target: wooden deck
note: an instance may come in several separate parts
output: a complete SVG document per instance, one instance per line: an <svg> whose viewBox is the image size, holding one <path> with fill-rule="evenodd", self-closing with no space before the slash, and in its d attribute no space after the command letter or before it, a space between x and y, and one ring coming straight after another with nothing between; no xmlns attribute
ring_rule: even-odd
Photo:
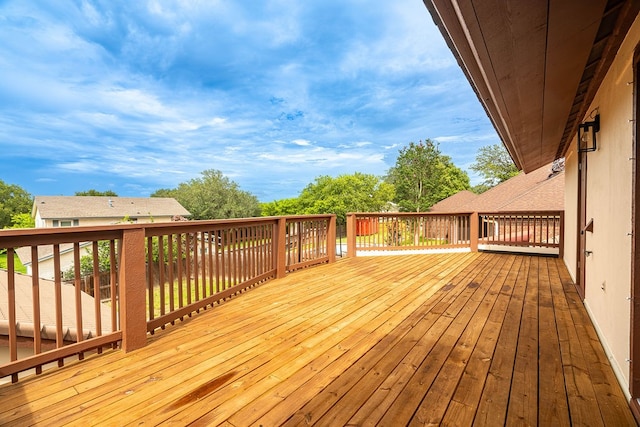
<svg viewBox="0 0 640 427"><path fill-rule="evenodd" d="M114 350L15 384L0 386L0 425L203 425L389 425L539 425L543 426L584 425L626 426L636 425L590 321L561 261L551 258L476 253L355 258L294 273L283 279L272 281L152 336L146 348L127 354Z"/></svg>

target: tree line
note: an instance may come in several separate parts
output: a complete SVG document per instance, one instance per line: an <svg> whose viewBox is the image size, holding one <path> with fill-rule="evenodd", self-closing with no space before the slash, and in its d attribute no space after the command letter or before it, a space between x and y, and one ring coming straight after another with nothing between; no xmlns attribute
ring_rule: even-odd
<svg viewBox="0 0 640 427"><path fill-rule="evenodd" d="M173 197L192 214L190 219L196 220L285 215L335 213L340 223L344 223L347 212L374 212L394 210L420 212L427 211L434 204L462 190L470 190L480 193L519 173L502 144L497 144L481 148L471 169L484 178L482 183L472 188L468 174L453 163L450 157L441 153L437 143L428 139L417 143L412 142L400 149L395 163L384 176L360 173L318 177L304 188L297 197L283 199L261 204L255 195L242 189L218 170L211 169L203 171L200 177L181 183L175 188L158 189L150 197ZM34 227L31 211L33 204L33 197L18 185L5 183L0 179L0 228L27 228ZM92 190L76 192L76 196L117 196L116 192Z"/></svg>

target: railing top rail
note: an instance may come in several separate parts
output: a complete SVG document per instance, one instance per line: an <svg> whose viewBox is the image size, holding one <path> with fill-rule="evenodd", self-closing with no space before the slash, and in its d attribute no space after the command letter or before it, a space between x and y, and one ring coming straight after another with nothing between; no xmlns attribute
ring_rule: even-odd
<svg viewBox="0 0 640 427"><path fill-rule="evenodd" d="M304 215L282 216L258 217L226 219L187 221L143 224L144 228L147 229L147 235L173 234L201 230L211 231L224 230L230 226L237 227L249 226L259 224L275 224L282 218L289 220L308 220L329 219L336 216L335 214L327 214L325 215Z"/></svg>
<svg viewBox="0 0 640 427"><path fill-rule="evenodd" d="M96 240L109 240L121 238L123 230L127 228L140 228L140 224L132 227L126 227L122 225L61 227L55 228L44 228L16 229L0 230L0 249L12 247L17 247L37 245L46 245L66 243L82 242Z"/></svg>
<svg viewBox="0 0 640 427"><path fill-rule="evenodd" d="M470 215L474 213L472 212L413 212L351 212L346 215L367 216L392 217L406 216L408 217L415 216L440 216L463 215Z"/></svg>
<svg viewBox="0 0 640 427"><path fill-rule="evenodd" d="M188 232L203 231L212 231L223 230L232 227L240 227L258 224L274 224L278 221L276 217L256 217L252 218L244 218L224 219L165 222L142 224L138 224L138 227L144 227L147 235L176 234Z"/></svg>
<svg viewBox="0 0 640 427"><path fill-rule="evenodd" d="M311 214L307 215L285 215L284 217L288 219L294 220L307 219L322 219L335 217L338 215L334 214ZM276 216L274 217L261 217L264 218L273 218L277 219L283 217Z"/></svg>
<svg viewBox="0 0 640 427"><path fill-rule="evenodd" d="M550 215L556 215L563 214L565 210L528 210L526 211L482 211L474 212L470 211L450 212L353 212L347 213L347 215L366 216L394 217L399 216L414 216L418 215L423 216L427 215L432 216L468 215L476 213L480 215L533 215L537 214Z"/></svg>
<svg viewBox="0 0 640 427"><path fill-rule="evenodd" d="M159 234L170 229L174 233L186 232L190 230L206 228L214 230L231 226L244 226L259 223L274 223L284 217L253 217L246 218L163 222L151 223L126 223L107 225L16 229L0 230L0 249L25 246L80 242L96 240L109 240L121 238L123 230L144 228L148 230L150 235ZM316 219L323 219L335 217L334 213L324 215L304 215L284 216L287 220Z"/></svg>
<svg viewBox="0 0 640 427"><path fill-rule="evenodd" d="M521 216L544 215L560 215L564 214L564 210L528 210L526 211L481 211L477 213L481 215L511 216Z"/></svg>

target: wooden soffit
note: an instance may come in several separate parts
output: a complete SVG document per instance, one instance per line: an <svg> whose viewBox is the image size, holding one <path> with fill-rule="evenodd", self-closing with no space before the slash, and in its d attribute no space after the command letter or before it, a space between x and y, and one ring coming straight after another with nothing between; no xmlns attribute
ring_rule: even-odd
<svg viewBox="0 0 640 427"><path fill-rule="evenodd" d="M526 172L530 172L564 155L576 132L578 123L582 120L623 39L640 10L640 0L511 0L423 0L492 121L494 126L518 167Z"/></svg>

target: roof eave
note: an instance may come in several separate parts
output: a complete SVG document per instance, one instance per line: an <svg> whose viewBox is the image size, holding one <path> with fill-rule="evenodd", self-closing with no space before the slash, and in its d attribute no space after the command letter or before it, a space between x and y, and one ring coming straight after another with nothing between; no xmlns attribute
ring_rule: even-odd
<svg viewBox="0 0 640 427"><path fill-rule="evenodd" d="M526 55L527 64L539 71L542 90L536 94L541 97L549 85L554 89L570 75L571 84L567 87L562 108L556 108L554 104L543 102L533 115L523 113L523 104L505 98L505 94L513 95L515 89L523 91L528 82L517 75L504 74L504 70L517 72L518 68L509 69L507 64L500 75L496 74L496 69L488 69L483 67L501 66L500 60L510 61L500 50L488 50L491 43L495 49L496 40L503 41L515 51L525 51L528 47L526 38L517 39L508 31L498 32L488 13L476 14L475 8L483 6L442 0L423 0L433 19L472 87L501 139L518 168L528 172L565 155L577 130L577 126L585 116L622 42L640 10L640 1L603 0L599 3L590 4L591 9L585 12L582 7L579 11L591 24L586 31L574 23L567 31L559 18L575 10L576 1L554 2L553 7L562 9L563 15L556 10L539 10L542 24L547 19L544 29L540 31L539 40L550 39L549 28L553 31L553 39L562 43L538 44L538 59L545 58L551 62L541 68L539 62L534 66ZM550 58L558 58L574 49L573 37L580 36L579 54L573 57L574 67L570 74ZM532 4L524 2L501 6L496 4L490 7L504 7L503 15L514 14L514 8L524 16ZM529 140L524 128L535 129L536 141ZM504 75L508 75L513 79L505 83ZM487 28L494 31L488 35L483 30ZM552 17L553 25L548 22Z"/></svg>

